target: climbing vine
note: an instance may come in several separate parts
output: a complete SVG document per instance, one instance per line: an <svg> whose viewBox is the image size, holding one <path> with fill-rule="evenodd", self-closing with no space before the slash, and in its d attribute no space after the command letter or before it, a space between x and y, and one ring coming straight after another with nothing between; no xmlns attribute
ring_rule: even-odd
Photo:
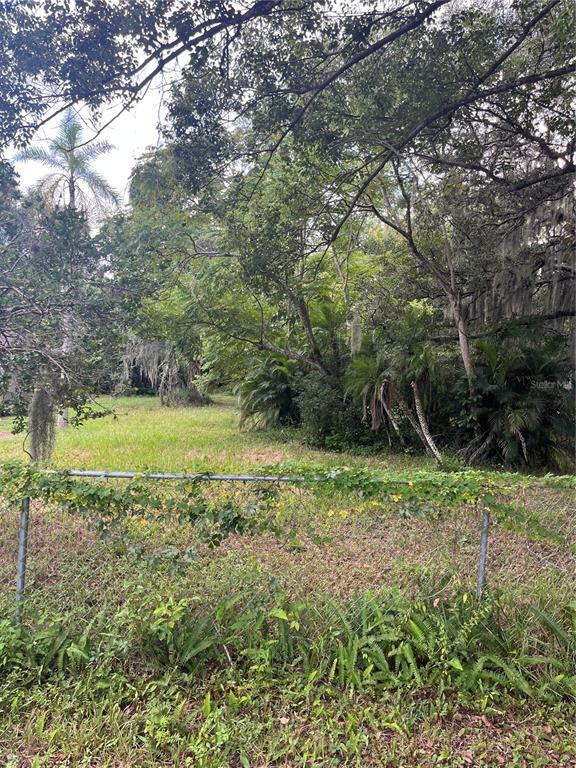
<svg viewBox="0 0 576 768"><path fill-rule="evenodd" d="M162 486L140 475L128 481L116 480L114 487L97 479L77 478L65 472L47 473L23 462L11 461L0 465L0 494L8 504L16 504L26 497L41 501L64 512L83 516L102 536L112 538L121 544L128 553L155 563L166 559L179 560L181 553L172 547L164 552L165 557L157 550L151 554L133 533L135 522L151 525L171 521L196 527L200 541L211 547L217 546L230 534L253 534L270 531L280 536L284 533L275 516L273 506L276 490L274 486L256 485L248 496L238 498L227 494L209 494L199 479L181 480ZM188 562L192 554L188 550L183 556Z"/></svg>
<svg viewBox="0 0 576 768"><path fill-rule="evenodd" d="M294 521L290 519L287 526L278 511L279 485L272 483L253 483L249 493L223 493L212 485L209 489L201 477L159 484L144 476L136 476L130 480L116 480L114 485L100 480L73 477L65 471L49 473L18 460L0 464L0 495L11 505L26 497L38 500L66 512L85 517L101 535L121 540L131 553L144 557L145 549L133 534L135 520L152 525L170 521L195 527L201 541L211 547L218 546L229 534L247 535L268 532L290 540L294 533ZM381 473L364 468L291 466L274 467L275 472L291 477L288 485L301 488L304 493L331 499L336 503L350 498L375 499L395 509L399 517L416 517L455 513L463 506L490 511L494 522L510 530L521 531L530 538L558 544L565 543L562 533L554 530L535 514L528 512L514 501L514 488L536 480L513 475L504 483L500 475L475 471L466 471L450 473L424 470L407 474ZM538 478L538 482L558 489L575 488L576 479L567 476Z"/></svg>

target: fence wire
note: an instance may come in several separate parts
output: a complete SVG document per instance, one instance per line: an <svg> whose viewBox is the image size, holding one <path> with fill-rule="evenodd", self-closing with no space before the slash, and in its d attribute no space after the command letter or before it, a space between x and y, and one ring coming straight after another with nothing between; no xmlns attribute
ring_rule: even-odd
<svg viewBox="0 0 576 768"><path fill-rule="evenodd" d="M561 596L565 602L576 596L576 520L575 497L573 491L552 489L535 485L519 488L512 497L509 493L505 500L516 512L509 520L505 517L494 527L490 537L489 577L492 586L520 597L529 596L545 605Z"/></svg>
<svg viewBox="0 0 576 768"><path fill-rule="evenodd" d="M117 552L120 538L124 552L159 566L180 566L196 573L206 570L244 573L252 568L292 599L326 598L361 607L363 593L381 594L394 589L409 599L444 599L463 589L475 593L481 554L481 533L487 510L480 505L408 507L394 496L367 499L349 494L321 494L288 482L285 478L254 481L245 477L221 477L202 486L203 499L230 525L223 536L219 517L201 524L130 517L110 536ZM576 520L573 491L531 485L501 495L498 502L506 511L491 510L486 554L486 589L492 593L500 591L526 603L548 604L568 601L576 595ZM19 561L17 620L20 616L26 549L36 584L54 576L55 564L70 556L76 542L60 534L70 523L69 517L57 509L33 502L27 543L20 524L20 548L15 534L18 511L13 511L12 525L4 526L5 535L12 538L2 544L6 554L1 577L6 579L8 562ZM80 533L90 528L90 521L80 517L74 524L83 546L95 546L92 534ZM242 520L257 523L236 530L232 519L240 510ZM107 477L93 482L110 486L124 480ZM165 482L162 492L174 493L173 486ZM222 582L229 589L230 578Z"/></svg>

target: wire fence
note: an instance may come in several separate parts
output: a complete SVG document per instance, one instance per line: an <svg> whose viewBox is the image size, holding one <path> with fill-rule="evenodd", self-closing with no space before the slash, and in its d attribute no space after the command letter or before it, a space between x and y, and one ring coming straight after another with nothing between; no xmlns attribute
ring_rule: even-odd
<svg viewBox="0 0 576 768"><path fill-rule="evenodd" d="M298 476L283 475L134 473L81 470L66 472L69 477L88 478L97 483L121 482L136 477L151 483L166 486L166 495L175 493L169 482L187 481L203 484L207 501L217 503L220 513L232 519L229 536L221 537L213 527L204 527L200 536L197 526L147 525L136 534L141 554L178 553L194 547L195 561L223 561L232 553L238 560L255 558L263 571L280 577L286 589L295 595L326 594L351 601L367 591L374 593L393 587L408 596L440 597L465 588L481 599L489 591L502 590L523 600L543 603L576 595L576 521L573 490L526 485L502 492L492 508L473 503L446 507L432 504L410 505L394 494L370 497L336 492L318 494ZM16 572L15 622L21 622L26 589L28 550L35 551L34 527L42 518L42 508L24 497L19 514ZM247 510L259 524L250 530L251 535L242 535L233 518L236 509Z"/></svg>
<svg viewBox="0 0 576 768"><path fill-rule="evenodd" d="M517 489L514 493L509 493L504 497L514 514L510 516L503 516L492 529L490 537L489 572L491 585L508 593L531 594L540 601L547 602L562 594L567 601L576 595L576 498L573 490L565 490L542 487L535 484Z"/></svg>

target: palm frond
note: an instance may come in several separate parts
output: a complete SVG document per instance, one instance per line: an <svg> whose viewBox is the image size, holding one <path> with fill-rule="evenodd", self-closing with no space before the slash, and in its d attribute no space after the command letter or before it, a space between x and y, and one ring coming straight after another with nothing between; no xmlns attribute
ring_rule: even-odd
<svg viewBox="0 0 576 768"><path fill-rule="evenodd" d="M16 159L23 161L37 161L51 169L61 171L61 176L56 183L53 174L41 181L38 187L45 195L51 192L53 203L57 206L61 204L70 204L70 189L72 185L75 193L74 203L86 212L94 209L101 211L104 207L102 203L120 204L120 196L101 174L91 167L92 162L112 149L112 145L106 141L99 141L83 146L83 128L75 112L69 108L64 114L55 137L48 143L47 147L29 147L20 152Z"/></svg>
<svg viewBox="0 0 576 768"><path fill-rule="evenodd" d="M85 164L87 164L97 159L115 149L114 145L113 145L107 141L94 141L84 147L80 148L77 153Z"/></svg>
<svg viewBox="0 0 576 768"><path fill-rule="evenodd" d="M82 141L82 126L78 118L73 109L70 108L65 111L62 119L58 127L58 131L55 138L54 143L61 147L64 151L73 152Z"/></svg>
<svg viewBox="0 0 576 768"><path fill-rule="evenodd" d="M119 204L120 200L120 195L107 181L103 176L96 171L87 167L79 173L79 179L85 183L90 189L94 196L114 204Z"/></svg>
<svg viewBox="0 0 576 768"><path fill-rule="evenodd" d="M16 160L20 162L32 161L40 163L50 168L64 169L66 166L62 159L50 152L46 149L41 147L28 147L20 151L16 156Z"/></svg>
<svg viewBox="0 0 576 768"><path fill-rule="evenodd" d="M56 205L63 200L67 187L67 180L65 174L61 173L55 173L45 177L36 183L32 189L38 191L43 199Z"/></svg>

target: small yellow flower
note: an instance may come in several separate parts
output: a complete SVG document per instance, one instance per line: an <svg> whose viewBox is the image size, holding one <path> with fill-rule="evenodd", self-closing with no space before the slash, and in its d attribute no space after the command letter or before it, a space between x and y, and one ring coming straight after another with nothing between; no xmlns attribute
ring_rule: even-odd
<svg viewBox="0 0 576 768"><path fill-rule="evenodd" d="M395 503L396 502L400 501L402 497L399 495L392 495L392 499Z"/></svg>

